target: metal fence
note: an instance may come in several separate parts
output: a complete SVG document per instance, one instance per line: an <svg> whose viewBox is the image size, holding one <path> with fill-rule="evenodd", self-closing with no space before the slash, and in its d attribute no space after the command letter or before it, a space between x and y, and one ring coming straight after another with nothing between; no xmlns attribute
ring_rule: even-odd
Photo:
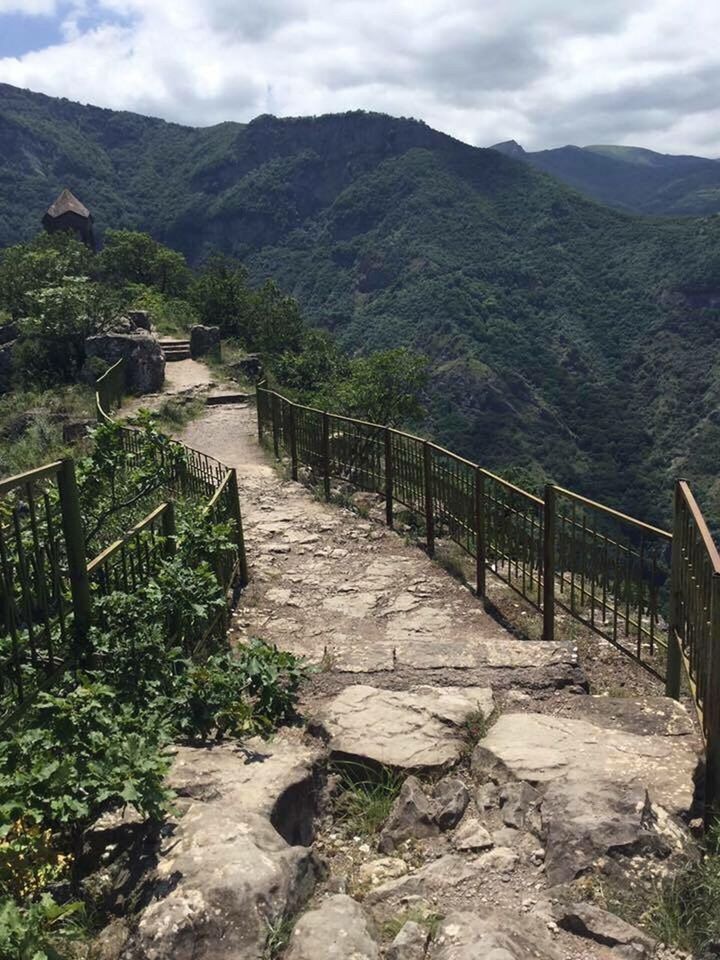
<svg viewBox="0 0 720 960"><path fill-rule="evenodd" d="M148 581L163 560L173 555L176 535L174 500L166 500L92 559L86 557L86 539L72 459L64 459L0 482L0 728L7 727L37 694L63 672L87 660L91 653L88 638L90 627L98 621L93 599L117 591L132 593ZM214 552L217 577L224 591L247 584L248 575L236 472L213 458L170 439L156 450L166 496L204 503L203 516L210 524L225 524L230 532L229 547ZM96 393L99 418L109 422L108 397L116 406L123 397L106 385ZM138 453L146 448L139 432L130 427L121 428L124 449ZM226 608L209 624L203 641L226 630L228 612ZM108 373L123 367L116 365Z"/></svg>
<svg viewBox="0 0 720 960"><path fill-rule="evenodd" d="M84 538L73 460L64 459L0 482L0 721L9 718L51 680L64 665L81 659L90 619L90 593L85 568Z"/></svg>
<svg viewBox="0 0 720 960"><path fill-rule="evenodd" d="M387 525L392 526L399 505L411 513L432 557L438 537L453 542L475 561L476 595L485 597L488 569L543 614L543 638L554 640L557 616L562 613L583 623L666 684L668 695L680 696L680 662L685 663L708 743L708 767L720 748L712 746L720 733L720 563L707 528L686 484L680 483L676 502L674 535L556 485L547 484L542 499L435 444L399 430L317 410L294 403L261 383L257 389L258 435L271 444L276 456L287 455L295 479L301 463L313 471L329 500L333 478L384 496ZM708 790L720 799L720 770Z"/></svg>
<svg viewBox="0 0 720 960"><path fill-rule="evenodd" d="M685 670L698 711L706 743L706 817L720 802L720 557L707 525L687 483L681 479L676 482L670 591L668 682L668 694L679 697L682 665Z"/></svg>

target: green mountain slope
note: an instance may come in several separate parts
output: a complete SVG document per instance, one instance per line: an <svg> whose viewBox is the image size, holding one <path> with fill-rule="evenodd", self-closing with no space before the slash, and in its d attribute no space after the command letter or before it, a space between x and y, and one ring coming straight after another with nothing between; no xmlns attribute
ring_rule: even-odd
<svg viewBox="0 0 720 960"><path fill-rule="evenodd" d="M715 476L720 448L720 419L716 415L720 376L720 216L697 220L652 220L626 215L597 205L522 162L463 144L414 121L362 113L284 120L263 116L249 123L193 130L151 119L76 105L0 86L0 238L5 244L32 233L44 208L66 184L93 210L98 227L137 226L183 250L195 261L213 246L242 257L257 280L270 274L299 299L309 319L332 330L350 350L405 344L428 353L433 369L427 426L441 442L496 469L519 466L535 477L547 476L653 520L668 516L670 477L683 473L696 483L708 506L720 513Z"/></svg>
<svg viewBox="0 0 720 960"><path fill-rule="evenodd" d="M523 160L538 169L548 173L591 198L618 208L644 214L672 216L685 215L708 215L720 212L720 161L692 156L678 156L662 154L642 148L607 145L580 147L570 145L559 148L528 153L513 140L493 145L494 149L508 156Z"/></svg>

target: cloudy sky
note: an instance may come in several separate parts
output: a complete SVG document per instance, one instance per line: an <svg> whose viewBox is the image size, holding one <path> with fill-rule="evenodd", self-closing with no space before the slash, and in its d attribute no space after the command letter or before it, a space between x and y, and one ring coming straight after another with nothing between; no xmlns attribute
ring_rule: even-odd
<svg viewBox="0 0 720 960"><path fill-rule="evenodd" d="M301 115L361 108L420 118L437 128L479 146L514 137L529 149L573 143L627 143L665 151L720 156L720 2L714 0L323 0L0 0L0 81L75 100L140 112L198 126L230 119L244 121L262 113Z"/></svg>

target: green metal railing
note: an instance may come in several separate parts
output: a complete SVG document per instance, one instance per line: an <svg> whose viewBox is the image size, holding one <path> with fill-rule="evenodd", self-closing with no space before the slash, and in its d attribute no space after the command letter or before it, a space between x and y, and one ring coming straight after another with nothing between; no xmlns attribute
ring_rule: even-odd
<svg viewBox="0 0 720 960"><path fill-rule="evenodd" d="M91 654L88 637L91 625L98 622L93 599L115 591L132 592L148 581L163 560L173 554L175 541L175 501L166 500L92 559L86 557L86 538L72 459L64 459L0 482L0 729L7 727L38 693L65 670L85 661ZM183 455L170 458L174 466L163 481L166 495L205 502L203 514L210 522L227 524L232 533L230 548L217 552L216 573L224 591L247 584L248 576L236 471L207 455L174 441L167 441ZM96 392L99 419L109 420L108 396L116 407L122 400L121 392L111 391L107 384ZM139 452L142 435L131 427L122 428L122 439L125 450ZM209 624L203 641L227 629L228 607ZM168 451L158 447L158 471L168 466ZM121 365L109 369L114 384Z"/></svg>
<svg viewBox="0 0 720 960"><path fill-rule="evenodd" d="M687 483L678 479L675 492L672 561L670 591L668 679L667 690L670 696L679 697L682 665L684 667L698 712L706 745L706 823L720 804L720 556L697 503Z"/></svg>
<svg viewBox="0 0 720 960"><path fill-rule="evenodd" d="M386 522L392 527L398 504L417 516L430 555L434 555L436 538L451 540L475 561L476 595L486 597L488 570L542 613L544 639L553 641L558 611L578 620L663 682L669 695L679 697L681 665L684 661L708 745L709 794L720 799L720 764L716 742L720 737L720 564L707 528L686 484L680 484L675 507L675 535L553 484L546 485L542 499L433 443L393 428L336 415L297 404L261 383L257 389L258 433L261 441L271 443L276 457L288 456L295 480L300 463L310 468L322 482L326 499L330 499L332 478L385 497Z"/></svg>

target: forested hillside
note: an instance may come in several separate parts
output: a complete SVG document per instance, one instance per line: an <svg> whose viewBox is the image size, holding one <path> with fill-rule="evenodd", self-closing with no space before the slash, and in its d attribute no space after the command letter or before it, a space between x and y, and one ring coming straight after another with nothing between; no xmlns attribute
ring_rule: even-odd
<svg viewBox="0 0 720 960"><path fill-rule="evenodd" d="M638 213L667 216L688 215L696 216L720 213L720 161L696 156L662 154L642 148L612 145L603 145L580 147L572 145L532 152L526 151L514 140L495 144L493 149L528 163L537 169L548 173L591 198L618 208Z"/></svg>
<svg viewBox="0 0 720 960"><path fill-rule="evenodd" d="M716 414L720 380L720 218L650 221L600 207L526 164L492 151L470 147L414 121L361 113L286 120L271 117L195 130L142 117L77 105L0 85L0 243L6 244L33 234L42 211L66 185L92 209L98 228L137 227L185 252L195 263L214 247L241 258L256 280L271 276L298 299L308 321L331 329L350 351L406 344L426 352L433 366L424 427L444 443L492 468L521 471L531 483L547 476L652 520L667 517L671 477L682 473L694 482L709 512L720 513L714 478L720 450L720 426Z"/></svg>

